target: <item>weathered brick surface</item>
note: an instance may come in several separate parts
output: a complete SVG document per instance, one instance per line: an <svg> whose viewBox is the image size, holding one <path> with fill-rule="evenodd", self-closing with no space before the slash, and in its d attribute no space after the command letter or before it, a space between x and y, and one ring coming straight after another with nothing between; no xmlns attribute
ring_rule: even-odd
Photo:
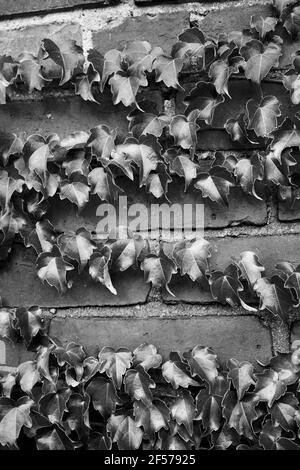
<svg viewBox="0 0 300 470"><path fill-rule="evenodd" d="M89 354L96 354L103 347L108 345L115 348L124 347L132 349L144 342L155 344L165 360L170 351L174 350L183 352L197 345L211 345L218 354L221 361L225 361L233 356L241 360L268 359L271 355L271 343L269 331L262 326L257 318L249 316L243 317L224 317L220 316L192 318L185 319L179 318L170 319L156 318L135 319L127 318L110 319L92 318L73 318L69 316L65 318L54 318L51 322L49 334L59 339L65 344L71 341L77 341L83 344Z"/></svg>
<svg viewBox="0 0 300 470"><path fill-rule="evenodd" d="M111 5L119 3L118 0L0 0L0 16L14 15L18 14L31 13L35 13L44 11L48 11L72 8L73 7L90 6L104 6Z"/></svg>

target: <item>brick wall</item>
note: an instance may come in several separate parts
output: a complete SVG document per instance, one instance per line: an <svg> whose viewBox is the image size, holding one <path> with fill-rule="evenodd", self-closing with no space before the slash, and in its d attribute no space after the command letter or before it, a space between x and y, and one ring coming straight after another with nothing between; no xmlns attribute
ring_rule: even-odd
<svg viewBox="0 0 300 470"><path fill-rule="evenodd" d="M185 350L197 344L211 345L223 360L233 356L242 359L266 359L275 351L287 351L289 347L289 332L286 327L276 322L266 324L258 315L216 304L208 293L202 290L188 279L174 276L171 286L176 299L161 295L144 282L142 272L129 271L117 274L113 280L118 292L117 298L103 287L95 284L84 274L74 280L74 288L63 296L59 296L54 288L43 286L37 277L34 267L35 258L33 250L16 245L13 254L0 273L0 291L5 305L10 307L38 305L42 307L50 334L65 342L72 340L82 342L89 352L94 352L97 346L134 347L143 342L153 342L165 356L171 350ZM168 51L180 32L191 25L198 25L203 32L211 35L246 28L252 14L270 15L272 8L271 1L253 0L222 2L151 1L67 0L0 0L0 53L16 55L25 50L36 53L40 40L48 36L60 45L67 38L75 39L85 52L94 47L104 53L109 49L123 45L125 41L143 39ZM264 262L268 274L273 273L275 261L284 260L300 263L299 237L300 229L300 201L292 209L276 201L275 196L261 202L242 193L237 187L231 191L227 210L205 199L205 236L213 246L212 268L224 268L233 256L244 250L254 250ZM53 90L29 94L15 93L8 104L0 106L0 129L18 134L23 132L48 134L56 132L63 137L75 130L87 130L101 123L116 127L125 133L128 125L126 118L127 110L121 105L113 106L110 97L104 93L100 105L82 100L70 91ZM249 150L232 143L223 128L224 117L237 116L253 92L251 84L245 80L231 80L229 89L233 100L227 100L216 110L212 129L200 133L198 151L218 150L240 156ZM84 226L89 229L95 224L95 208L91 202L77 218L72 204L56 199L55 207L49 217L55 226L64 230ZM23 348L0 343L0 363L11 367L30 356ZM275 94L281 101L286 115L290 112L289 94L278 81L269 79L262 84L264 95ZM181 194L173 187L174 201L183 203L201 199L198 193ZM279 67L288 67L291 52L299 48L299 43L287 43ZM162 111L167 103L159 88L146 90ZM197 76L192 74L186 78L185 88L190 89ZM175 100L176 112L180 112L180 100ZM137 195L130 194L135 203Z"/></svg>

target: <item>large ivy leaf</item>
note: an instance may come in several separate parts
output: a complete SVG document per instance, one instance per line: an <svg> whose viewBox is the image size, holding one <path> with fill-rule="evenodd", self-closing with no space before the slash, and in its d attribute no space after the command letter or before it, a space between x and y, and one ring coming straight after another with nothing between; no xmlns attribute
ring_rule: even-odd
<svg viewBox="0 0 300 470"><path fill-rule="evenodd" d="M141 264L141 269L144 273L145 281L147 282L151 282L153 287L163 288L172 295L174 295L170 290L168 285L171 280L173 274L176 274L177 269L174 263L169 259L164 256L159 256L152 254L146 256L143 260Z"/></svg>
<svg viewBox="0 0 300 470"><path fill-rule="evenodd" d="M279 377L278 373L270 369L260 374L257 374L257 381L254 393L255 393L255 399L260 401L267 402L268 406L272 408L274 401L281 397L281 396L285 394L287 386Z"/></svg>
<svg viewBox="0 0 300 470"><path fill-rule="evenodd" d="M274 133L274 137L271 144L270 149L273 153L274 157L281 161L282 153L286 148L297 147L300 149L300 132L295 124L288 119L285 119L281 126Z"/></svg>
<svg viewBox="0 0 300 470"><path fill-rule="evenodd" d="M101 377L94 377L91 381L86 388L86 391L91 398L94 409L100 412L104 419L108 418L115 413L116 407L117 405L121 405L122 403L116 392L114 385L111 380Z"/></svg>
<svg viewBox="0 0 300 470"><path fill-rule="evenodd" d="M117 443L119 450L135 450L139 448L141 444L143 436L143 431L137 425L133 419L129 416L123 415L113 415L108 422L107 428L111 435L112 441Z"/></svg>
<svg viewBox="0 0 300 470"><path fill-rule="evenodd" d="M101 167L97 167L92 170L88 175L88 182L91 187L90 194L96 194L101 200L106 201L113 203L117 200L122 189L116 185L112 173L109 168L105 169Z"/></svg>
<svg viewBox="0 0 300 470"><path fill-rule="evenodd" d="M273 17L265 17L265 18L259 15L253 15L251 18L250 24L251 28L255 28L259 35L260 39L262 39L263 40L268 33L274 30L276 26L278 21L277 18Z"/></svg>
<svg viewBox="0 0 300 470"><path fill-rule="evenodd" d="M17 371L17 380L22 390L29 395L30 395L34 386L41 378L40 373L37 368L36 362L32 361L26 361L19 365Z"/></svg>
<svg viewBox="0 0 300 470"><path fill-rule="evenodd" d="M288 321L289 312L291 309L293 301L290 291L284 287L284 281L278 276L273 276L271 279L267 278L261 278L257 280L253 287L254 291L256 292L260 299L260 310L267 309L276 316L278 316L284 321Z"/></svg>
<svg viewBox="0 0 300 470"><path fill-rule="evenodd" d="M85 207L89 200L89 193L90 189L86 182L86 178L76 172L69 180L63 180L60 185L60 191L59 195L61 200L67 199L72 203L77 205L79 212Z"/></svg>
<svg viewBox="0 0 300 470"><path fill-rule="evenodd" d="M146 436L147 436L151 439L155 439L155 434L163 428L167 429L170 418L170 412L168 408L164 402L159 399L155 399L151 404L147 405L142 401L134 401L134 413L136 425L139 427L143 427Z"/></svg>
<svg viewBox="0 0 300 470"><path fill-rule="evenodd" d="M239 435L242 435L246 437L251 440L255 439L254 438L253 422L257 419L258 416L253 402L253 397L251 396L246 397L242 400L238 400L236 392L232 391L228 391L225 396L222 402L223 410L223 415L229 427L231 427L235 429Z"/></svg>
<svg viewBox="0 0 300 470"><path fill-rule="evenodd" d="M78 265L78 272L80 273L84 269L92 255L95 249L95 245L92 241L90 232L83 228L79 228L76 232L66 232L58 237L57 244L62 255L64 258L76 261Z"/></svg>
<svg viewBox="0 0 300 470"><path fill-rule="evenodd" d="M193 179L197 178L197 171L198 167L196 163L191 160L190 155L184 153L179 149L173 148L169 148L164 155L165 160L169 163L169 169L170 173L175 174L185 179L185 186L184 190L187 191L188 188Z"/></svg>
<svg viewBox="0 0 300 470"><path fill-rule="evenodd" d="M147 406L151 405L152 399L152 394L150 389L156 387L154 382L141 366L136 366L136 370L131 369L126 372L124 379L125 390L129 395L133 401L141 401Z"/></svg>
<svg viewBox="0 0 300 470"><path fill-rule="evenodd" d="M212 394L211 395L207 389L201 389L196 398L197 415L196 415L195 419L201 421L205 430L210 431L208 432L216 431L220 428L222 420L222 411L221 404L222 398L216 395Z"/></svg>
<svg viewBox="0 0 300 470"><path fill-rule="evenodd" d="M145 184L148 192L158 199L164 196L168 200L167 194L168 190L168 186L172 181L172 180L168 172L164 163L159 162L155 172L151 172L148 177Z"/></svg>
<svg viewBox="0 0 300 470"><path fill-rule="evenodd" d="M184 64L184 60L179 57L174 57L161 54L155 60L153 64L153 68L155 71L156 77L155 75L156 82L161 82L162 80L167 87L172 87L176 89L180 89L181 87L178 80L178 76L182 69Z"/></svg>
<svg viewBox="0 0 300 470"><path fill-rule="evenodd" d="M38 277L40 278L42 282L47 282L51 286L55 287L59 293L63 293L73 285L69 282L67 282L66 276L68 271L74 270L74 267L63 259L58 249L57 250L56 246L52 252L44 252L39 255L36 262L37 272Z"/></svg>
<svg viewBox="0 0 300 470"><path fill-rule="evenodd" d="M16 402L10 398L4 397L0 397L0 415L1 419L0 424L0 441L1 445L5 445L16 446L16 441L19 436L21 430L23 426L30 428L32 424L30 417L30 410L34 403L30 398L25 396L21 398Z"/></svg>
<svg viewBox="0 0 300 470"><path fill-rule="evenodd" d="M193 431L193 421L196 414L196 410L194 401L192 396L190 392L186 390L182 390L179 397L170 405L169 410L170 408L171 417L176 420L179 425L183 424L189 434L192 435Z"/></svg>
<svg viewBox="0 0 300 470"><path fill-rule="evenodd" d="M251 385L255 385L256 382L254 376L254 369L252 364L248 362L240 362L232 358L227 364L229 371L228 376L232 381L237 393L238 400L242 400L245 394L248 390Z"/></svg>
<svg viewBox="0 0 300 470"><path fill-rule="evenodd" d="M128 114L127 118L129 121L129 130L136 139L139 139L142 135L146 135L150 134L156 137L161 137L163 130L169 123L169 118L166 114L158 112L157 105L151 101L145 100L139 103L139 109L135 109Z"/></svg>
<svg viewBox="0 0 300 470"><path fill-rule="evenodd" d="M53 60L61 69L61 76L60 85L64 84L70 80L76 67L83 61L82 49L76 45L75 41L71 40L65 40L63 46L59 47L56 43L49 39L44 39L42 42L42 47L44 51L48 54L49 58Z"/></svg>
<svg viewBox="0 0 300 470"><path fill-rule="evenodd" d="M280 108L280 104L278 100L275 96L265 96L259 101L255 99L252 99L247 102L247 112L249 121L248 125L248 129L253 129L258 137L267 137L276 129L278 124L276 119L281 115Z"/></svg>
<svg viewBox="0 0 300 470"><path fill-rule="evenodd" d="M233 57L230 61L221 59L213 62L210 67L209 72L209 76L212 80L214 84L216 90L219 95L223 95L225 94L230 97L228 89L228 82L232 74L239 72L239 66L243 64L243 59L238 56L237 57Z"/></svg>
<svg viewBox="0 0 300 470"><path fill-rule="evenodd" d="M261 263L258 257L255 252L249 251L245 251L240 254L240 258L237 262L238 267L241 271L241 277L247 280L248 284L253 287L257 280L259 280L262 276L262 274L265 270L264 266Z"/></svg>
<svg viewBox="0 0 300 470"><path fill-rule="evenodd" d="M191 378L189 369L187 363L184 362L178 352L170 352L170 359L162 364L162 374L165 380L172 385L175 390L179 387L187 388L190 386L199 386L199 383Z"/></svg>
<svg viewBox="0 0 300 470"><path fill-rule="evenodd" d="M96 156L98 160L102 161L110 158L112 152L115 148L115 139L117 135L117 131L115 129L111 129L105 125L100 125L91 129L90 132L91 134L87 142L87 147L91 148L92 155Z"/></svg>
<svg viewBox="0 0 300 470"><path fill-rule="evenodd" d="M147 253L148 242L144 240L142 236L138 234L133 235L129 234L128 238L120 237L119 239L108 241L111 252L111 261L113 269L119 271L125 271L130 267L136 265L137 261L141 255L146 249Z"/></svg>
<svg viewBox="0 0 300 470"><path fill-rule="evenodd" d="M249 135L248 134L247 135L245 114L241 113L237 118L233 118L227 119L224 125L224 127L227 132L230 136L232 141L234 142L238 142L241 144L249 146L247 145L250 143L255 143L254 141L250 139Z"/></svg>
<svg viewBox="0 0 300 470"><path fill-rule="evenodd" d="M245 60L243 67L244 69L245 77L255 83L260 84L261 80L268 74L272 67L278 66L279 59L282 54L281 49L281 44L282 40L276 36L277 41L268 43L265 47L261 42L257 40L253 40L251 41L241 48L241 53Z"/></svg>
<svg viewBox="0 0 300 470"><path fill-rule="evenodd" d="M180 270L182 276L188 274L192 281L203 282L206 280L206 274L209 268L208 263L208 259L211 255L211 247L209 242L204 239L200 238L195 240L191 241L184 240L176 243L173 250L173 258L178 266Z"/></svg>
<svg viewBox="0 0 300 470"><path fill-rule="evenodd" d="M53 226L47 219L46 219L41 221L37 221L33 227L29 226L21 230L21 235L24 241L25 246L27 247L32 246L38 255L43 252L51 252L53 248L57 238L57 234Z"/></svg>
<svg viewBox="0 0 300 470"><path fill-rule="evenodd" d="M90 399L87 394L82 395L79 393L72 393L68 401L67 405L68 411L63 423L69 432L76 431L79 438L84 439L88 433L90 428L89 417L89 407Z"/></svg>
<svg viewBox="0 0 300 470"><path fill-rule="evenodd" d="M162 356L157 353L157 348L152 344L144 343L139 346L133 351L133 366L140 365L146 371L153 368L158 368L161 364L162 360Z"/></svg>
<svg viewBox="0 0 300 470"><path fill-rule="evenodd" d="M235 166L234 171L235 176L239 184L242 188L245 193L253 195L256 199L261 200L261 197L257 194L256 190L255 185L257 181L262 181L264 176L264 168L259 154L253 154L250 159L244 158L239 159Z"/></svg>
<svg viewBox="0 0 300 470"><path fill-rule="evenodd" d="M206 41L204 36L200 29L196 27L194 27L186 30L178 36L179 41L173 46L172 51L172 56L175 57L193 56L196 57L203 58L205 53L205 45Z"/></svg>
<svg viewBox="0 0 300 470"><path fill-rule="evenodd" d="M191 370L193 376L199 376L200 378L205 380L209 383L213 383L218 375L218 366L217 357L211 349L207 347L197 346L184 354L184 357L187 361Z"/></svg>
<svg viewBox="0 0 300 470"><path fill-rule="evenodd" d="M216 107L224 101L224 96L218 94L216 90L214 84L200 81L191 91L184 101L187 105L185 112L187 116L193 111L197 111L197 118L206 122L206 124L211 125L212 123L214 112Z"/></svg>
<svg viewBox="0 0 300 470"><path fill-rule="evenodd" d="M29 346L32 340L43 328L43 324L41 316L42 310L38 307L32 307L28 309L20 307L16 309L15 315L17 320L17 326L19 329L27 347Z"/></svg>
<svg viewBox="0 0 300 470"><path fill-rule="evenodd" d="M230 172L225 168L219 165L215 165L210 169L208 173L202 173L198 174L194 187L201 190L204 197L209 197L213 201L223 205L228 206L228 196L230 188L235 186L234 180Z"/></svg>
<svg viewBox="0 0 300 470"><path fill-rule="evenodd" d="M124 348L119 348L118 350L108 347L103 347L99 353L98 357L100 366L99 367L99 373L106 373L108 377L112 379L113 382L117 389L121 388L123 376L128 368L130 368L132 361L132 353L128 349Z"/></svg>
<svg viewBox="0 0 300 470"><path fill-rule="evenodd" d="M64 388L56 392L49 393L42 397L39 403L39 407L40 411L43 415L47 417L52 424L61 424L64 413L67 411L67 403L71 395L71 390L68 388Z"/></svg>
<svg viewBox="0 0 300 470"><path fill-rule="evenodd" d="M184 149L190 149L195 150L197 142L197 131L199 127L196 122L197 116L197 112L195 113L190 113L188 117L181 115L177 115L172 118L170 122L170 134L174 137L175 145L178 145Z"/></svg>
<svg viewBox="0 0 300 470"><path fill-rule="evenodd" d="M288 392L279 400L274 403L270 411L272 421L275 425L278 424L287 432L291 431L294 432L297 428L297 424L296 419L299 413L299 403L296 397L292 393Z"/></svg>

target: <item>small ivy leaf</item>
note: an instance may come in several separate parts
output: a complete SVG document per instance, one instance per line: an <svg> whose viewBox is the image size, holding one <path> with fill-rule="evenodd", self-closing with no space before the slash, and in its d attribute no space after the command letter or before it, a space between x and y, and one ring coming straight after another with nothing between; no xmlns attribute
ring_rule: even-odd
<svg viewBox="0 0 300 470"><path fill-rule="evenodd" d="M254 144L257 142L252 141L247 134L246 128L245 115L246 114L242 113L236 118L238 119L233 118L227 119L224 125L224 127L227 132L230 136L232 141L234 142L238 142L245 145L250 143Z"/></svg>
<svg viewBox="0 0 300 470"><path fill-rule="evenodd" d="M5 340L12 341L15 339L16 335L15 325L13 313L8 309L1 307L0 310L0 338Z"/></svg>
<svg viewBox="0 0 300 470"><path fill-rule="evenodd" d="M260 102L254 99L249 100L246 106L249 123L247 129L253 129L255 133L258 137L268 137L273 131L277 129L277 119L281 114L280 108L280 104L278 100L275 96L264 96Z"/></svg>
<svg viewBox="0 0 300 470"><path fill-rule="evenodd" d="M218 375L218 367L217 356L210 348L201 346L197 346L189 351L183 354L184 357L187 361L191 370L193 377L198 376L209 383L213 383Z"/></svg>
<svg viewBox="0 0 300 470"><path fill-rule="evenodd" d="M33 339L38 333L42 331L43 325L41 316L42 310L38 307L32 307L28 309L26 308L17 308L15 314L17 321L17 326L19 329L27 347L28 347Z"/></svg>
<svg viewBox="0 0 300 470"><path fill-rule="evenodd" d="M0 158L1 162L5 167L7 164L10 156L13 155L17 155L17 154L21 153L23 146L22 140L14 134L6 132L0 131Z"/></svg>
<svg viewBox="0 0 300 470"><path fill-rule="evenodd" d="M274 30L277 24L278 20L277 18L273 17L267 17L263 18L262 16L258 15L252 15L250 23L250 27L256 29L259 35L259 38L263 40L265 38L266 34Z"/></svg>
<svg viewBox="0 0 300 470"><path fill-rule="evenodd" d="M209 393L208 389L202 389L196 397L196 401L197 413L195 419L201 421L205 430L210 432L218 430L221 426L222 418L221 397Z"/></svg>
<svg viewBox="0 0 300 470"><path fill-rule="evenodd" d="M239 159L234 168L234 174L239 184L245 193L252 195L259 200L263 199L257 195L255 185L256 181L262 181L264 177L264 167L261 158L259 154L253 154L250 159L246 158Z"/></svg>
<svg viewBox="0 0 300 470"><path fill-rule="evenodd" d="M197 180L194 185L195 189L199 189L202 191L203 197L209 197L213 201L223 205L228 206L228 196L230 188L235 186L234 180L230 172L226 168L216 165L210 169L208 173L202 173L198 174Z"/></svg>
<svg viewBox="0 0 300 470"><path fill-rule="evenodd" d="M17 402L9 398L5 397L0 397L0 414L1 418L0 425L0 444L2 445L17 446L16 442L21 430L24 426L28 428L32 427L32 422L30 418L30 410L34 403L29 397L24 397L20 398Z"/></svg>
<svg viewBox="0 0 300 470"><path fill-rule="evenodd" d="M0 170L0 205L3 210L7 210L9 206L12 197L15 192L21 193L23 189L24 181L23 179L16 178L11 176L4 170Z"/></svg>
<svg viewBox="0 0 300 470"><path fill-rule="evenodd" d="M99 373L104 373L105 372L108 377L112 379L113 382L117 389L121 388L123 376L128 368L130 368L132 361L132 353L126 348L119 348L118 350L108 347L103 347L98 356L100 366L99 367Z"/></svg>
<svg viewBox="0 0 300 470"><path fill-rule="evenodd" d="M179 425L183 425L189 434L192 435L193 433L193 420L195 419L196 411L195 404L192 396L190 392L186 390L181 390L180 395L169 407L171 416Z"/></svg>
<svg viewBox="0 0 300 470"><path fill-rule="evenodd" d="M164 128L168 125L169 121L169 117L163 113L159 114L155 103L150 101L143 101L139 103L139 108L145 112L141 112L139 109L135 109L128 114L127 118L129 122L129 130L136 139L138 139L143 135L147 135L149 134L159 138L162 134Z"/></svg>
<svg viewBox="0 0 300 470"><path fill-rule="evenodd" d="M299 403L296 397L292 393L288 392L279 400L274 403L270 411L271 416L273 424L279 424L284 430L288 432L290 431L295 432L297 429L296 417L298 416L299 412Z"/></svg>
<svg viewBox="0 0 300 470"><path fill-rule="evenodd" d="M47 282L51 286L56 288L59 293L64 293L67 289L71 287L71 284L67 282L66 277L67 272L72 270L75 268L63 259L60 252L55 246L52 252L44 252L39 255L36 263L37 269L37 273L42 282Z"/></svg>
<svg viewBox="0 0 300 470"><path fill-rule="evenodd" d="M191 160L190 155L184 153L179 149L174 148L170 148L165 152L164 157L166 161L169 165L169 169L170 173L175 174L185 179L185 186L184 191L186 192L189 186L193 179L197 178L197 173L198 165Z"/></svg>
<svg viewBox="0 0 300 470"><path fill-rule="evenodd" d="M211 248L210 244L207 240L200 238L193 241L184 240L176 243L173 250L173 258L180 270L181 276L188 274L192 281L201 283L205 281L205 276L209 268L208 263L208 259L211 255Z"/></svg>
<svg viewBox="0 0 300 470"><path fill-rule="evenodd" d="M156 385L147 372L145 372L143 368L137 365L136 370L128 370L125 375L124 380L125 392L131 397L132 401L140 400L147 406L151 405L152 401L152 394L150 389L156 387Z"/></svg>
<svg viewBox="0 0 300 470"><path fill-rule="evenodd" d="M101 377L94 377L91 381L86 388L86 392L91 398L93 405L94 409L98 411L102 415L104 419L108 419L111 415L115 413L116 407L117 405L121 405L122 403L116 392L114 385L111 380Z"/></svg>
<svg viewBox="0 0 300 470"><path fill-rule="evenodd" d="M16 379L22 390L29 395L31 395L32 390L35 384L41 380L41 376L37 368L36 362L32 361L26 361L19 365L17 371Z"/></svg>
<svg viewBox="0 0 300 470"><path fill-rule="evenodd" d="M199 28L195 27L186 30L178 36L179 42L174 45L172 49L172 57L178 57L182 58L185 56L191 56L203 58L205 53L205 37Z"/></svg>
<svg viewBox="0 0 300 470"><path fill-rule="evenodd" d="M94 98L93 91L93 84L97 84L98 88L100 87L101 79L99 74L92 63L87 62L86 65L87 69L85 74L81 77L76 77L75 88L75 94L80 95L82 99L86 101L90 101L98 103L98 101Z"/></svg>
<svg viewBox="0 0 300 470"><path fill-rule="evenodd" d="M166 382L170 383L175 390L179 387L187 388L190 386L199 386L199 383L194 380L190 377L190 372L186 363L182 359L178 352L170 352L170 360L166 361L162 366L162 374Z"/></svg>
<svg viewBox="0 0 300 470"><path fill-rule="evenodd" d="M247 280L248 284L253 287L257 280L261 278L262 274L265 270L264 266L260 263L258 256L254 252L250 251L245 251L240 254L240 260L236 263L241 271L241 277Z"/></svg>
<svg viewBox="0 0 300 470"><path fill-rule="evenodd" d="M281 262L276 265L276 269L280 270L282 275L284 275L284 287L292 289L296 296L298 300L298 302L295 306L295 307L299 306L300 300L300 265L295 268L291 263L285 262Z"/></svg>
<svg viewBox="0 0 300 470"><path fill-rule="evenodd" d="M57 244L62 255L65 258L76 261L78 265L78 272L81 273L87 264L92 255L94 250L96 249L95 245L92 241L90 232L83 228L79 228L76 232L66 232L58 237Z"/></svg>
<svg viewBox="0 0 300 470"><path fill-rule="evenodd" d="M230 359L227 364L229 370L228 377L232 382L237 392L238 400L242 400L245 394L248 390L251 385L255 385L256 383L254 376L254 369L252 364L248 362L240 362L234 359Z"/></svg>
<svg viewBox="0 0 300 470"><path fill-rule="evenodd" d="M272 67L278 66L280 56L282 55L281 48L281 44L277 35L275 40L279 40L275 42L271 42L265 46L258 40L253 40L245 44L241 49L241 53L245 60L244 66L242 65L244 69L245 77L255 83L260 84L261 80L268 74Z"/></svg>
<svg viewBox="0 0 300 470"><path fill-rule="evenodd" d="M32 54L27 53L23 53L18 57L19 63L18 74L20 75L21 79L27 87L30 94L34 89L38 90L42 90L44 86L45 80L41 73L41 66L39 62Z"/></svg>
<svg viewBox="0 0 300 470"><path fill-rule="evenodd" d="M64 41L63 47L58 47L58 45L49 39L44 39L42 42L42 49L48 54L49 58L53 60L61 69L61 75L60 86L61 86L70 80L76 67L83 63L83 58L82 49L78 46L74 40Z"/></svg>
<svg viewBox="0 0 300 470"><path fill-rule="evenodd" d="M166 55L161 54L154 60L153 67L155 71L155 79L157 83L163 81L167 87L171 87L175 89L180 89L181 87L178 81L178 76L182 69L184 64L184 59L179 57L170 57Z"/></svg>
<svg viewBox="0 0 300 470"><path fill-rule="evenodd" d="M152 404L147 405L142 402L144 401L134 401L134 409L133 413L135 417L135 422L138 427L143 427L146 436L153 440L155 439L155 434L163 428L167 429L170 418L170 412L168 408L162 400L158 399L154 399Z"/></svg>
<svg viewBox="0 0 300 470"><path fill-rule="evenodd" d="M133 366L140 365L146 371L153 368L157 368L161 366L162 360L162 355L158 354L155 346L151 344L144 343L139 346L133 351Z"/></svg>
<svg viewBox="0 0 300 470"><path fill-rule="evenodd" d="M41 179L43 184L43 186L47 178L47 163L48 161L51 157L50 150L48 144L44 144L44 145L39 146L31 155L28 161L28 166L30 171L34 171Z"/></svg>
<svg viewBox="0 0 300 470"><path fill-rule="evenodd" d="M298 36L300 29L300 8L299 6L295 6L285 19L284 23L283 25L286 30L291 36L296 37Z"/></svg>
<svg viewBox="0 0 300 470"><path fill-rule="evenodd" d="M177 269L174 263L169 259L164 256L159 256L152 254L146 256L143 260L141 264L141 270L144 271L144 277L146 282L151 282L153 287L156 287L164 289L171 295L174 296L174 295L170 290L168 285L170 282L173 274L176 274Z"/></svg>
<svg viewBox="0 0 300 470"><path fill-rule="evenodd" d="M82 346L74 342L70 342L66 347L66 348L58 346L53 350L53 353L56 357L59 366L63 366L67 364L75 369L77 381L81 380L83 373L83 362L86 357L86 354Z"/></svg>
<svg viewBox="0 0 300 470"><path fill-rule="evenodd" d="M184 99L184 103L188 105L185 111L185 115L189 115L193 111L197 111L197 118L200 120L204 120L206 124L211 125L213 120L214 111L218 105L224 102L224 96L218 94L213 84L201 81L196 84L196 85L191 91L189 95Z"/></svg>
<svg viewBox="0 0 300 470"><path fill-rule="evenodd" d="M56 392L49 393L42 397L39 403L39 409L42 414L47 417L52 424L62 424L62 419L64 412L68 411L67 407L67 403L71 395L71 390L68 388L64 388Z"/></svg>
<svg viewBox="0 0 300 470"><path fill-rule="evenodd" d="M111 252L111 260L112 268L117 271L124 271L132 266L136 265L139 258L144 251L148 252L148 246L147 241L143 239L142 235L136 234L133 236L127 235L128 238L123 237L121 232L121 236L115 240L108 241ZM119 231L121 228L119 226Z"/></svg>
<svg viewBox="0 0 300 470"><path fill-rule="evenodd" d="M110 260L111 256L111 250L108 246L104 246L100 249L97 249L93 254L90 259L89 264L89 273L92 278L108 288L112 294L117 295L117 292L112 283L109 271L109 267L108 264Z"/></svg>
<svg viewBox="0 0 300 470"><path fill-rule="evenodd" d="M91 160L91 156L87 156L86 153L83 149L78 149L74 148L76 149L71 149L67 152L66 159L63 161L61 166L65 169L66 176L71 176L75 173L78 173L84 176L87 176L89 172L89 167Z"/></svg>
<svg viewBox="0 0 300 470"><path fill-rule="evenodd" d="M145 183L146 188L148 193L151 193L154 197L158 199L165 196L167 200L168 185L172 182L172 180L168 172L164 163L159 162L155 172L150 173Z"/></svg>
<svg viewBox="0 0 300 470"><path fill-rule="evenodd" d="M60 185L60 191L59 195L61 200L68 199L72 203L77 205L79 213L85 206L89 200L89 193L90 189L86 182L86 178L76 172L69 180L63 180Z"/></svg>
<svg viewBox="0 0 300 470"><path fill-rule="evenodd" d="M114 415L108 420L107 429L111 436L113 442L116 442L119 450L135 450L139 448L142 442L143 435L143 431L137 425L133 419L129 416L121 415L122 416L117 416L118 420L118 426L112 434L112 423Z"/></svg>
<svg viewBox="0 0 300 470"><path fill-rule="evenodd" d="M272 421L271 420L267 420L264 424L260 433L259 438L259 443L264 449L265 450L272 450L276 449L276 444L280 438L282 434L282 430L278 423L272 423Z"/></svg>
<svg viewBox="0 0 300 470"><path fill-rule="evenodd" d="M229 98L230 96L228 89L228 82L232 74L239 72L239 68L244 62L241 57L237 56L238 57L234 57L229 61L221 59L214 61L211 65L209 71L209 76L212 80L214 84L216 91L220 96L226 94Z"/></svg>
<svg viewBox="0 0 300 470"><path fill-rule="evenodd" d="M36 445L38 450L43 450L47 451L54 450L58 451L67 450L73 450L77 448L76 443L72 441L60 427L56 426L50 428L45 428L40 431L38 431L36 439Z"/></svg>
<svg viewBox="0 0 300 470"><path fill-rule="evenodd" d="M139 175L140 187L144 185L151 171L156 170L158 163L161 159L160 153L161 151L161 147L156 138L151 135L146 135L148 136L143 136L138 140L134 138L127 138L123 144L117 145L116 150L116 154L119 156L123 154L126 158L126 159L135 163L139 170Z"/></svg>
<svg viewBox="0 0 300 470"><path fill-rule="evenodd" d="M88 175L88 182L91 187L90 194L97 194L100 199L104 201L112 202L116 202L122 189L116 185L113 175L109 168L105 169L101 167L97 167L92 170Z"/></svg>
<svg viewBox="0 0 300 470"><path fill-rule="evenodd" d="M80 439L85 439L89 432L90 425L89 420L89 407L90 399L87 394L82 395L78 393L73 393L70 397L67 403L68 412L66 417L63 422L64 425L68 432L76 431Z"/></svg>
<svg viewBox="0 0 300 470"><path fill-rule="evenodd" d="M105 125L100 125L90 130L91 134L87 142L87 147L91 148L92 155L95 155L99 161L106 160L110 158L113 150L115 149L115 139L117 135L117 131L115 129L111 129Z"/></svg>
<svg viewBox="0 0 300 470"><path fill-rule="evenodd" d="M37 254L44 252L51 252L56 241L57 234L52 224L46 219L41 221L36 222L35 226L31 227L27 230L28 229L22 229L21 233L24 243L26 247L33 247Z"/></svg>
<svg viewBox="0 0 300 470"><path fill-rule="evenodd" d="M129 76L126 72L120 71L110 78L109 82L111 89L113 99L113 103L116 105L121 102L127 107L134 104L137 106L136 100L136 96L138 91L141 84L140 80L135 76Z"/></svg>
<svg viewBox="0 0 300 470"><path fill-rule="evenodd" d="M270 408L273 406L274 401L278 400L282 396L286 393L287 386L279 377L278 373L270 369L268 369L262 373L257 375L257 379L256 386L254 392L255 396L255 400L260 401L266 402Z"/></svg>
<svg viewBox="0 0 300 470"><path fill-rule="evenodd" d="M223 415L226 420L226 422L230 428L234 428L238 434L244 436L252 441L254 438L253 421L255 421L258 417L253 401L253 397L251 396L245 397L242 401L238 400L236 392L232 391L228 391L225 396L222 402L223 411Z"/></svg>
<svg viewBox="0 0 300 470"><path fill-rule="evenodd" d="M260 310L267 309L276 316L278 316L285 322L288 320L289 312L293 304L293 300L290 291L284 287L284 281L278 276L273 276L271 279L267 278L262 278L258 279L253 287L254 290L260 299Z"/></svg>
<svg viewBox="0 0 300 470"><path fill-rule="evenodd" d="M295 124L287 118L282 124L274 133L274 137L270 146L270 150L273 152L274 158L278 159L279 163L281 161L282 154L285 149L293 147L298 147L300 150L300 132L297 128Z"/></svg>
<svg viewBox="0 0 300 470"><path fill-rule="evenodd" d="M197 142L197 131L199 127L196 122L197 117L197 113L192 113L187 117L182 115L178 115L173 117L170 122L170 134L174 137L175 145L178 145L184 149L192 149L192 153L195 150Z"/></svg>

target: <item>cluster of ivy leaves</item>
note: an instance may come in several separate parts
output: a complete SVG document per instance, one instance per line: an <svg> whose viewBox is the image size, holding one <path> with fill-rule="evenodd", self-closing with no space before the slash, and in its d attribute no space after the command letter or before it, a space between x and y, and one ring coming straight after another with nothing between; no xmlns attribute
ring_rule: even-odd
<svg viewBox="0 0 300 470"><path fill-rule="evenodd" d="M229 359L226 366L220 364L215 353L209 347L197 346L183 354L171 352L168 360L164 361L153 344L142 344L132 352L126 348L103 347L97 357L87 356L82 346L72 342L65 347L44 334L40 310L36 308L17 310L11 317L10 330L5 333L11 338L23 337L28 347L36 350L36 359L20 364L16 371L0 378L0 449L77 450L130 450L141 449L146 450L257 449L300 450L300 412L299 401L300 353L299 341L294 341L290 354L279 354L263 364Z"/></svg>

